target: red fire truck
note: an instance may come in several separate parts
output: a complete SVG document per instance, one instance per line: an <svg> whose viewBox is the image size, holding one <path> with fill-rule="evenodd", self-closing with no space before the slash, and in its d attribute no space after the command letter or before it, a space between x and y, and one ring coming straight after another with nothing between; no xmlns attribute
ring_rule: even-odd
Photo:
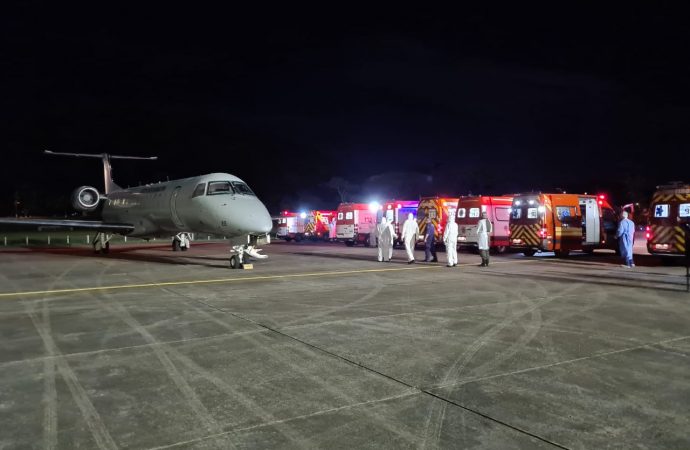
<svg viewBox="0 0 690 450"><path fill-rule="evenodd" d="M305 236L315 240L328 240L329 236L330 224L332 218L336 216L337 212L335 211L312 210L307 216L307 222L305 226Z"/></svg>
<svg viewBox="0 0 690 450"><path fill-rule="evenodd" d="M434 227L435 241L437 245L443 245L442 239L446 224L449 219L454 220L457 205L459 198L431 197L422 197L419 202L416 217L420 231L420 241L423 240L426 230L426 218L430 218Z"/></svg>
<svg viewBox="0 0 690 450"><path fill-rule="evenodd" d="M361 203L341 203L338 207L336 221L336 237L338 241L345 242L347 246L352 246L358 243L364 244L366 246L371 245L370 236L376 225L378 206L374 209L369 204Z"/></svg>
<svg viewBox="0 0 690 450"><path fill-rule="evenodd" d="M486 212L488 218L494 226L490 238L489 244L491 250L497 253L504 253L510 244L509 222L512 203L512 196L469 196L460 198L457 205L456 222L458 226L458 243L461 247L470 248L476 248L478 240L477 229L482 212Z"/></svg>

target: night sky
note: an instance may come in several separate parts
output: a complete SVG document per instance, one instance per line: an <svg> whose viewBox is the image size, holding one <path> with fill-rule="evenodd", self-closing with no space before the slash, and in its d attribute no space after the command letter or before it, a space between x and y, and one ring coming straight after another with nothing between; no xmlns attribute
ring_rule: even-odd
<svg viewBox="0 0 690 450"><path fill-rule="evenodd" d="M0 215L12 214L15 195L35 214L61 214L72 211L67 202L72 189L85 184L103 187L100 162L43 156L42 150L159 156L156 162L114 162L115 181L123 186L221 171L233 173L246 181L274 213L281 209L334 208L341 199L328 182L340 177L354 201L428 195L492 194L560 188L570 191L608 192L616 204L645 200L657 184L673 180L690 180L690 42L686 14L681 10L646 9L624 4L609 10L560 6L556 9L421 9L360 9L348 4L321 9L298 10L292 6L278 10L265 3L260 10L218 9L191 6L121 6L111 2L68 10L62 5L26 2L2 11L2 87Z"/></svg>

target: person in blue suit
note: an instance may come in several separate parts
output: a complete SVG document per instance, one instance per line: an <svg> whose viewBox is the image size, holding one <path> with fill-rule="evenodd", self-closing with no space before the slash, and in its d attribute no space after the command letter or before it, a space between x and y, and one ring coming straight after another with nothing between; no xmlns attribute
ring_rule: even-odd
<svg viewBox="0 0 690 450"><path fill-rule="evenodd" d="M619 241L620 254L624 261L623 267L630 268L636 267L633 260L633 245L635 229L635 225L633 221L628 218L628 213L624 210L621 214L621 218L616 235L616 237Z"/></svg>

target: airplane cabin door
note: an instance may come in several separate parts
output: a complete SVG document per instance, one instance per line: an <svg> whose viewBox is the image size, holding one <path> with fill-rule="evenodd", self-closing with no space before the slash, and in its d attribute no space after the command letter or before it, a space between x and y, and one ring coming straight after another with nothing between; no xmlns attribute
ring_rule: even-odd
<svg viewBox="0 0 690 450"><path fill-rule="evenodd" d="M585 244L600 244L600 221L599 210L596 199L590 198L580 200L580 204L583 214L583 219L585 222Z"/></svg>
<svg viewBox="0 0 690 450"><path fill-rule="evenodd" d="M171 217L174 224L177 228L184 228L184 224L179 217L176 206L176 201L182 186L177 186L174 190L171 196L170 203Z"/></svg>

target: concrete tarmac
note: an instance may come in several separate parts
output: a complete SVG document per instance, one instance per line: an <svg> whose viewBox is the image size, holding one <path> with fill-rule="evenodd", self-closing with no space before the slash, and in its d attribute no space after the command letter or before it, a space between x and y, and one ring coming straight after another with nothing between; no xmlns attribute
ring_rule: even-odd
<svg viewBox="0 0 690 450"><path fill-rule="evenodd" d="M187 252L172 253L168 245L117 247L107 256L94 256L89 249L0 249L0 448L190 448L314 448L629 449L690 448L690 294L685 292L685 268L661 265L653 256L638 256L636 269L623 269L613 254L575 255L560 261L549 255L527 258L520 255L495 256L489 268L479 268L479 256L460 252L458 268L446 268L442 251L439 264L406 264L403 250L396 250L393 262L375 262L376 250L334 244L276 243L264 248L270 258L245 271L227 269L228 247L220 243L200 243Z"/></svg>

